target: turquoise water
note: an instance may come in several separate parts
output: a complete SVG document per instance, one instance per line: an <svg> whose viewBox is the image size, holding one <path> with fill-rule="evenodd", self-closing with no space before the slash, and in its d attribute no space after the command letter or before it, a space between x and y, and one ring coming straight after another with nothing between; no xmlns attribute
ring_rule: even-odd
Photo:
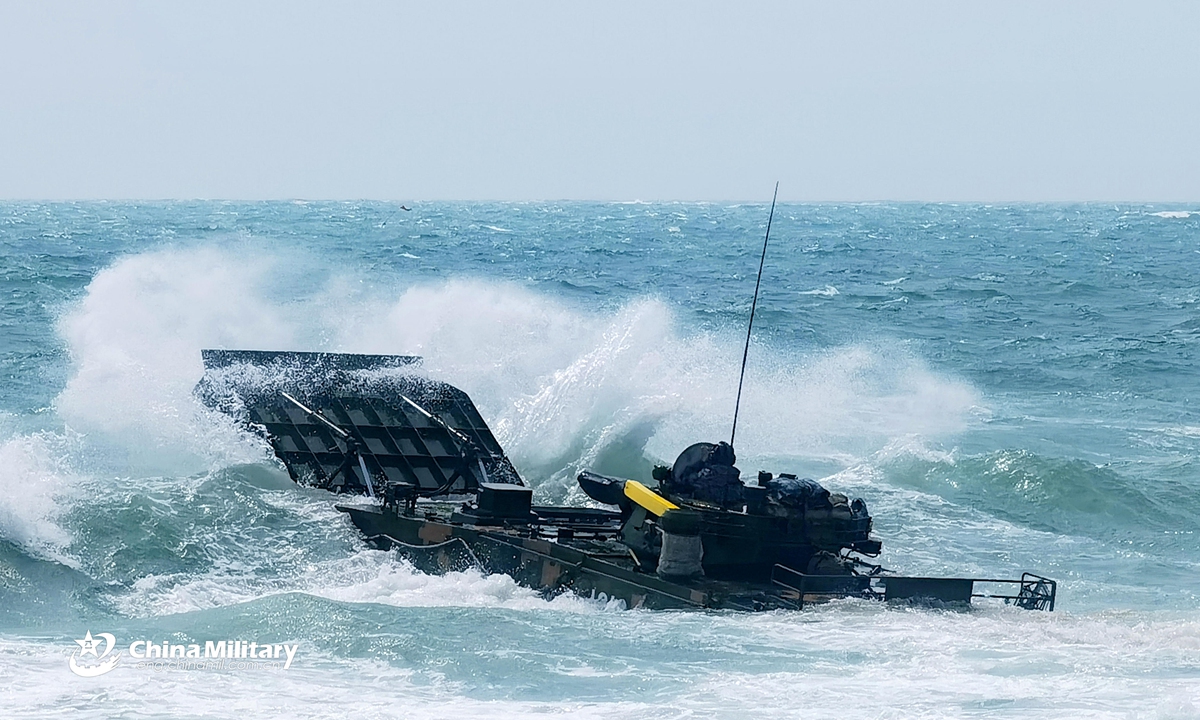
<svg viewBox="0 0 1200 720"><path fill-rule="evenodd" d="M572 480L581 467L637 476L692 442L727 437L766 206L697 204L418 204L408 213L389 203L190 203L0 203L0 690L6 717L240 716L487 717L570 713L586 717L935 717L1200 717L1200 251L1200 209L1188 206L1030 205L785 205L776 210L737 440L741 469L798 470L869 501L889 567L912 573L1007 576L1030 570L1059 579L1059 610L1045 615L986 605L967 612L901 609L848 600L799 614L649 613L566 596L547 601L501 577L420 575L390 554L369 550L324 493L293 487L262 445L193 399L203 346L422 354L426 372L466 389L542 501L582 502ZM143 637L181 643L237 637L301 643L292 668L153 672L126 659L113 672L91 680L71 675L66 661L88 629L128 641Z"/></svg>

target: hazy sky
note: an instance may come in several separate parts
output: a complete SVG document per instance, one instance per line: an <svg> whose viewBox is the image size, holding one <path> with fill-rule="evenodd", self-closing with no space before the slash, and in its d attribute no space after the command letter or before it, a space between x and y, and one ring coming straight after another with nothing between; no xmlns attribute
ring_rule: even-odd
<svg viewBox="0 0 1200 720"><path fill-rule="evenodd" d="M0 198L259 198L767 200L776 179L785 200L1200 200L1200 3L1106 2L424 2L38 3L0 0Z"/></svg>

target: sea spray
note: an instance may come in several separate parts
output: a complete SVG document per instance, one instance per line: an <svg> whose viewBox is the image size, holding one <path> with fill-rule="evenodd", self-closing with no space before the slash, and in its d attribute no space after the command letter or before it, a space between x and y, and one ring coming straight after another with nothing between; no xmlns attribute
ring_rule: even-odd
<svg viewBox="0 0 1200 720"><path fill-rule="evenodd" d="M61 558L61 550L70 542L70 533L60 525L61 502L70 494L72 484L77 481L77 474L70 464L70 458L77 457L79 438L71 433L41 432L11 437L0 443L0 537L20 545L39 556Z"/></svg>
<svg viewBox="0 0 1200 720"><path fill-rule="evenodd" d="M299 338L328 337L314 349L422 355L422 369L469 391L511 455L536 485L550 477L568 487L577 469L604 456L606 448L639 438L642 452L662 462L693 438L723 435L731 407L737 347L727 337L683 331L674 312L662 300L640 299L606 312L584 311L512 284L470 279L376 291L376 297L330 317L308 311L329 298L324 286L311 287L311 293L272 299L269 291L285 264L264 255L250 260L218 247L155 252L124 259L97 275L83 299L59 324L77 368L55 404L68 423L125 443L126 455L154 472L177 457L180 471L262 459L261 443L240 440L228 421L204 408L191 392L201 373L201 348L293 349ZM979 397L963 382L936 377L899 347L861 345L800 354L764 348L754 354L746 401L742 454L844 459L901 434L939 435L961 430Z"/></svg>

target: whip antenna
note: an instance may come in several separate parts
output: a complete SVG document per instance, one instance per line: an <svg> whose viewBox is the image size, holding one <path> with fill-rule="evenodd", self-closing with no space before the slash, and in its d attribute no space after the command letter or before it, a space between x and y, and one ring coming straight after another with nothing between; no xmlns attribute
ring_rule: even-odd
<svg viewBox="0 0 1200 720"><path fill-rule="evenodd" d="M733 446L736 433L737 421L741 398L752 330L763 270L774 210L778 193L779 182L777 181L770 211L755 288L741 367L730 442L730 446Z"/></svg>

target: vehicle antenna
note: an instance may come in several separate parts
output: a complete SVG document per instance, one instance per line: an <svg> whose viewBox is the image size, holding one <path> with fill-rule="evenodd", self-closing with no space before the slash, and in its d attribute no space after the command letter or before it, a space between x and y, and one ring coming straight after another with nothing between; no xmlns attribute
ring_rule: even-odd
<svg viewBox="0 0 1200 720"><path fill-rule="evenodd" d="M767 248L779 186L777 181L769 215L758 272L749 321L740 374L731 435L730 446L733 446L736 433L737 421L741 398L752 330Z"/></svg>

